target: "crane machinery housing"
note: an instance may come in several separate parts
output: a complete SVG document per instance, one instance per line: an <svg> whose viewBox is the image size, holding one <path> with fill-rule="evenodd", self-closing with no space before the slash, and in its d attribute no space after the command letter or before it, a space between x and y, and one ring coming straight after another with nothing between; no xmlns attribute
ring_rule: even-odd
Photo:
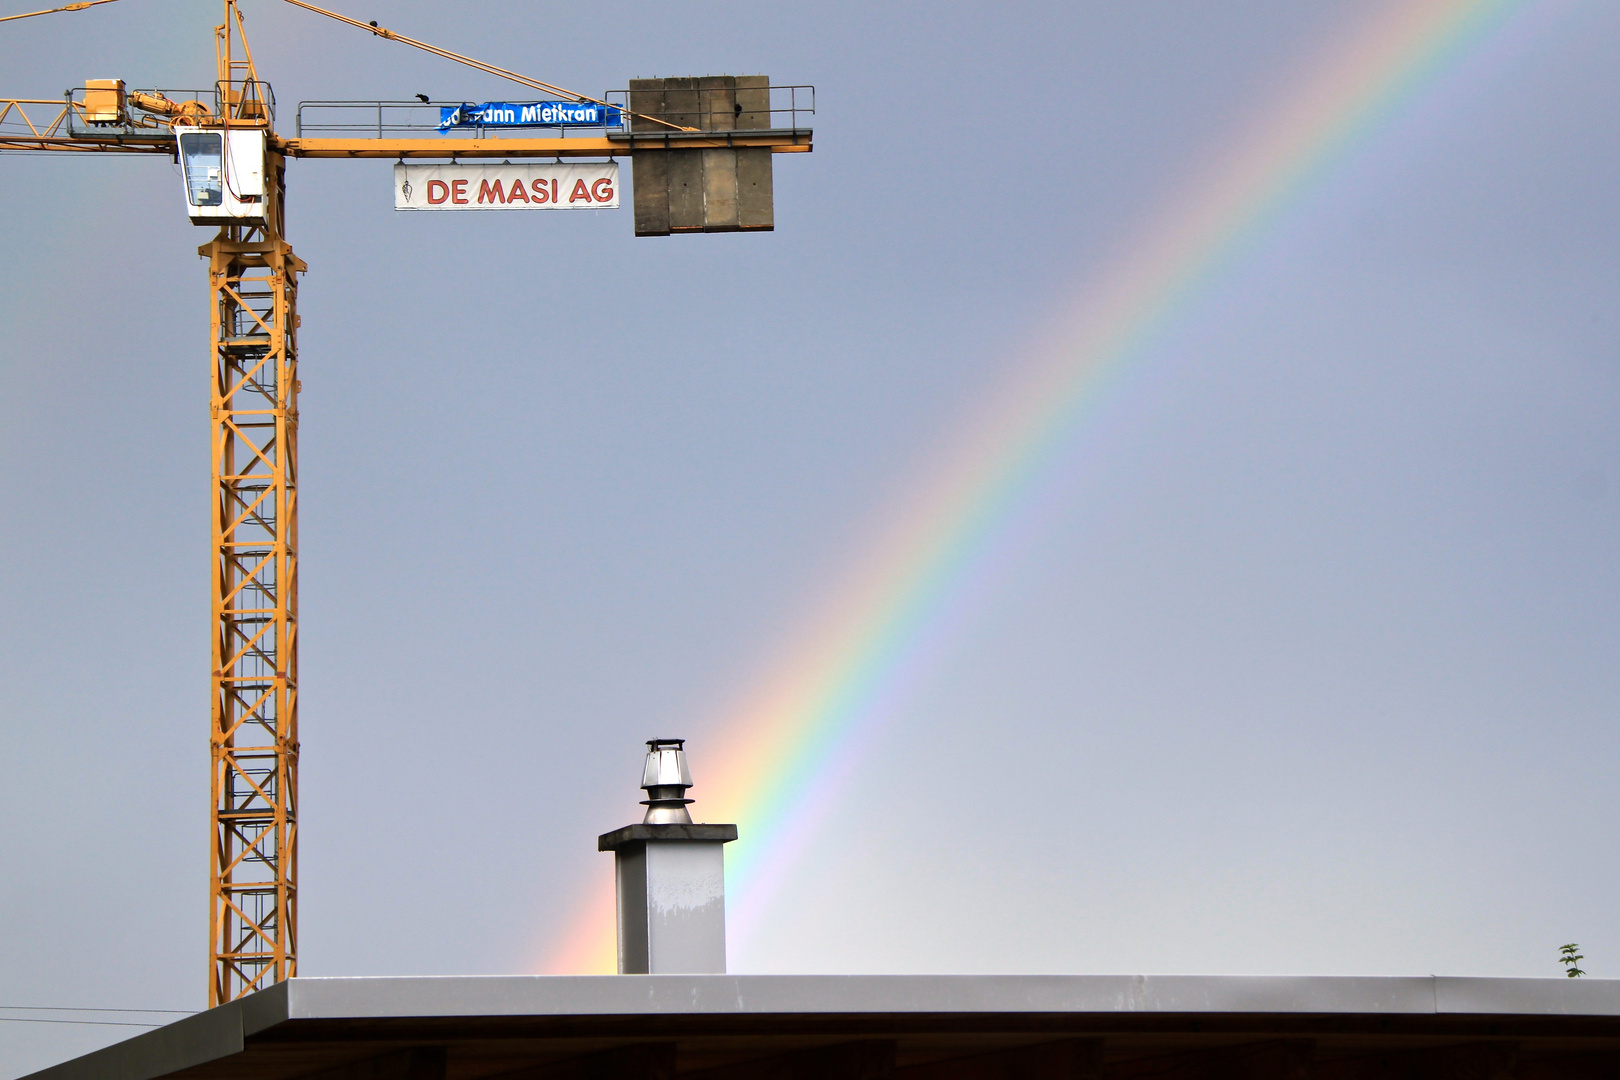
<svg viewBox="0 0 1620 1080"><path fill-rule="evenodd" d="M211 827L208 1003L212 1007L297 974L298 727L298 278L306 269L285 238L286 161L290 158L392 159L397 162L536 161L633 161L635 235L660 236L678 232L767 231L774 227L771 155L812 150L812 130L798 121L815 110L813 87L772 86L763 75L631 80L615 102L583 95L297 0L293 5L556 97L561 109L516 111L518 124L506 125L504 112L458 102L311 102L300 106L294 136L277 133L275 94L259 74L246 39L238 0L223 0L224 19L215 29L217 72L212 92L129 90L122 79L91 79L57 99L0 98L0 152L130 153L167 156L180 164L187 217L219 232L197 251L207 261L212 485L211 776ZM96 7L115 0L91 0L2 20ZM524 206L562 203L554 186L544 200L524 194ZM556 129L556 135L503 134L507 127ZM577 127L599 127L599 133L568 135Z"/></svg>

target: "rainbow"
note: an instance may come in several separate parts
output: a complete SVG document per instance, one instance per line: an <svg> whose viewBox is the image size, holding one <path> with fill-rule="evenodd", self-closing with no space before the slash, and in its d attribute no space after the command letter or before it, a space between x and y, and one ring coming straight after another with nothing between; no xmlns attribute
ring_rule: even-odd
<svg viewBox="0 0 1620 1080"><path fill-rule="evenodd" d="M870 739L962 619L989 572L1015 548L1103 396L1125 371L1294 207L1515 20L1528 0L1391 0L1356 36L1311 68L1285 102L1159 217L1056 329L1022 377L924 484L830 604L811 621L799 646L727 720L722 748L695 754L704 820L737 821L743 837L728 850L729 929L734 953L785 874L825 819ZM554 972L612 972L615 968L613 898L605 882L590 897L545 967Z"/></svg>

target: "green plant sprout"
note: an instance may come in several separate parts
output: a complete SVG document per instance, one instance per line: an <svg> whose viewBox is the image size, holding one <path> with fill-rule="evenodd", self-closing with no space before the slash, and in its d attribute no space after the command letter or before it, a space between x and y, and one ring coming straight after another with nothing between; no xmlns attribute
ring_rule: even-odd
<svg viewBox="0 0 1620 1080"><path fill-rule="evenodd" d="M1560 948L1560 957L1559 962L1566 966L1566 977L1575 978L1585 975L1585 971L1578 967L1578 962L1585 957L1578 952L1579 944L1572 943L1564 945Z"/></svg>

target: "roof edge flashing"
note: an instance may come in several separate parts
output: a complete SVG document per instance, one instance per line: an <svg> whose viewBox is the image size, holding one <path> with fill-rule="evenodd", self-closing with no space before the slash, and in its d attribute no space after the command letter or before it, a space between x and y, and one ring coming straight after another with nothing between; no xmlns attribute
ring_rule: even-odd
<svg viewBox="0 0 1620 1080"><path fill-rule="evenodd" d="M1086 1013L1372 1015L1620 1016L1620 980L1415 976L966 975L581 975L301 977L288 981L291 1020L425 1016L571 1016L825 1014L994 1014Z"/></svg>
<svg viewBox="0 0 1620 1080"><path fill-rule="evenodd" d="M245 1037L251 1037L276 1026L291 1018L295 1011L294 996L296 992L295 985L300 981L295 978L274 984L229 1004L240 1012L242 1029Z"/></svg>
<svg viewBox="0 0 1620 1080"><path fill-rule="evenodd" d="M105 1080L110 1076L121 1080L153 1080L187 1068L208 1064L244 1052L245 1042L241 1011L228 1005L190 1016L129 1039L31 1074L21 1080Z"/></svg>

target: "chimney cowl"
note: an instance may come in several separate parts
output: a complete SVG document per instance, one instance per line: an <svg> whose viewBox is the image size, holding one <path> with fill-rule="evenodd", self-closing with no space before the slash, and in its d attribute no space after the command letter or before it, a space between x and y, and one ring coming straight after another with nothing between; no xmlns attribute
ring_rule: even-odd
<svg viewBox="0 0 1620 1080"><path fill-rule="evenodd" d="M647 742L648 750L645 762L642 786L649 796L642 804L648 807L643 824L692 824L692 817L686 808L693 800L685 798L686 791L693 785L683 749L684 739L654 739Z"/></svg>
<svg viewBox="0 0 1620 1080"><path fill-rule="evenodd" d="M598 836L598 850L614 852L619 973L624 974L722 974L726 971L724 910L725 904L724 845L738 838L735 824L693 824L685 795L692 782L680 739L649 739L642 784L647 793L645 821Z"/></svg>

